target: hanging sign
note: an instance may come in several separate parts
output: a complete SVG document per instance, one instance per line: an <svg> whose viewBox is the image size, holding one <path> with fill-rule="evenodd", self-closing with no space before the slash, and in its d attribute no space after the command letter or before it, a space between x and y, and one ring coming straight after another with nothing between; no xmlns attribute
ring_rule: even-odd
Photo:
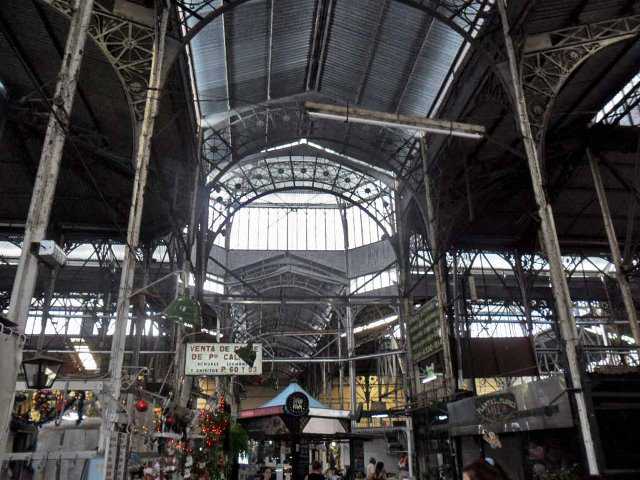
<svg viewBox="0 0 640 480"><path fill-rule="evenodd" d="M292 392L287 398L285 404L285 413L286 413L292 416L299 417L308 415L309 411L309 399L304 393L300 392Z"/></svg>
<svg viewBox="0 0 640 480"><path fill-rule="evenodd" d="M188 343L186 347L185 370L185 375L262 375L262 345L258 344L252 344L251 347L255 354L255 358L251 355L252 362L247 363L246 344L220 343ZM239 350L242 355L237 355Z"/></svg>
<svg viewBox="0 0 640 480"><path fill-rule="evenodd" d="M408 335L409 335L413 361L417 362L428 358L439 352L442 348L442 338L440 330L440 320L437 299L433 298L427 302L411 316L408 322Z"/></svg>

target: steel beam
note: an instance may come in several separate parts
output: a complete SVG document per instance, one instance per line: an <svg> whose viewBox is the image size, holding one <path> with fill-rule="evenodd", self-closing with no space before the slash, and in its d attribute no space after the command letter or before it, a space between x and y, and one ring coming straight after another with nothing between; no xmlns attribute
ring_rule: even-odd
<svg viewBox="0 0 640 480"><path fill-rule="evenodd" d="M481 139L485 134L485 128L482 126L445 120L433 119L423 117L389 113L369 110L356 107L344 106L306 101L303 106L310 117L315 118L334 120L343 122L363 124L433 133L475 139Z"/></svg>
<svg viewBox="0 0 640 480"><path fill-rule="evenodd" d="M32 244L44 239L47 231L67 133L69 128L72 110L93 7L93 0L76 0L73 5L73 13L58 78L33 191L26 224L21 255L11 295L9 319L16 323L20 333L24 333L28 314L38 275L38 259L32 252ZM5 409L0 416L0 432L8 432L13 404L15 377L11 384L0 385L0 391L10 393L10 398L3 398L1 402ZM5 352L10 358L15 358L18 364L22 354L19 348L14 352ZM6 436L0 440L0 452L5 450ZM8 342L5 346L8 350L14 343ZM6 368L13 366L14 362L7 362Z"/></svg>
<svg viewBox="0 0 640 480"><path fill-rule="evenodd" d="M615 273L618 283L631 330L636 346L640 346L640 326L638 322L638 316L628 279L625 273L624 265L609 206L605 188L603 182L599 165L597 158L587 148L587 154L596 192L602 213L603 221L610 248L612 258L615 268Z"/></svg>
<svg viewBox="0 0 640 480"><path fill-rule="evenodd" d="M534 138L523 87L522 74L510 30L508 19L506 0L498 0L497 4L501 20L503 33L508 59L510 78L517 117L516 118L525 150L540 222L540 235L544 251L549 264L552 281L552 287L561 335L565 347L569 373L571 380L589 473L593 475L599 474L599 469L586 399L582 387L582 373L577 352L578 336L567 280L563 268L560 248L552 209L543 186L540 154Z"/></svg>
<svg viewBox="0 0 640 480"><path fill-rule="evenodd" d="M117 419L116 413L119 403L126 334L126 327L129 315L130 294L132 290L136 263L135 250L139 244L145 191L155 122L159 108L161 93L161 83L165 56L166 38L170 8L165 4L157 23L153 49L153 57L143 119L139 135L135 163L136 169L124 256L121 274L115 331L112 344L109 369L111 381L110 401L105 409L99 447L105 453L105 475L110 463L110 439L114 424Z"/></svg>

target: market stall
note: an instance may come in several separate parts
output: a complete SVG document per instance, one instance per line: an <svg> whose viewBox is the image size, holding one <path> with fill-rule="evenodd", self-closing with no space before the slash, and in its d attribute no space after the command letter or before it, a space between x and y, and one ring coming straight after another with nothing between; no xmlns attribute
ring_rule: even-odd
<svg viewBox="0 0 640 480"><path fill-rule="evenodd" d="M314 398L296 383L292 383L272 399L257 408L241 411L239 417L240 422L248 432L254 443L255 448L248 462L254 468L260 465L269 465L274 468L278 479L283 478L302 479L307 474L311 460L321 460L326 467L332 465L339 468L344 465L340 460L340 450L335 451L335 447L348 441L350 417L348 411L331 409L327 407Z"/></svg>

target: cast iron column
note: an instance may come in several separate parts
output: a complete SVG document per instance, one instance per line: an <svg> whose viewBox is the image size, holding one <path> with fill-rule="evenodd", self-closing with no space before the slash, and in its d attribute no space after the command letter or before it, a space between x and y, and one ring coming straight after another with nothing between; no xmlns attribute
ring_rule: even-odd
<svg viewBox="0 0 640 480"><path fill-rule="evenodd" d="M538 149L532 132L518 60L510 33L506 0L498 0L497 4L500 14L511 79L518 124L525 150L540 222L540 234L545 254L549 263L552 287L561 335L565 348L569 373L571 379L581 433L590 474L597 475L599 470L590 422L590 416L582 386L582 373L577 351L578 337L567 280L563 268L560 248L552 208L548 201L543 185L543 178Z"/></svg>
<svg viewBox="0 0 640 480"><path fill-rule="evenodd" d="M139 243L145 192L154 126L160 103L162 71L165 55L166 36L169 16L169 6L164 4L157 22L153 50L149 85L145 105L144 115L138 140L135 162L136 167L125 249L120 282L115 330L113 337L109 369L111 379L109 391L109 398L103 416L100 447L104 454L105 477L111 460L109 451L110 439L114 426L118 419L117 411L119 403L127 326L129 315L130 296L133 284L136 262L135 251Z"/></svg>
<svg viewBox="0 0 640 480"><path fill-rule="evenodd" d="M615 268L615 272L633 336L636 346L640 346L640 328L638 322L638 317L629 282L624 270L623 261L610 210L599 166L599 162L587 148L587 153L596 191L602 212L605 230L607 235L611 253Z"/></svg>
<svg viewBox="0 0 640 480"><path fill-rule="evenodd" d="M94 2L93 0L74 0L70 27L57 81L54 97L50 105L51 109L25 228L21 255L13 285L8 317L18 325L18 332L23 334L36 283L38 272L38 259L31 251L32 244L45 239L49 222L67 132L69 128L72 109ZM4 451L13 403L13 393L15 389L16 367L15 374L3 376L8 383L0 383L0 392L8 392L9 396L0 393L0 401L3 409L0 415L0 451ZM16 362L3 361L3 368L12 368L20 363L22 352L20 348L13 348L14 342L6 342L4 355Z"/></svg>

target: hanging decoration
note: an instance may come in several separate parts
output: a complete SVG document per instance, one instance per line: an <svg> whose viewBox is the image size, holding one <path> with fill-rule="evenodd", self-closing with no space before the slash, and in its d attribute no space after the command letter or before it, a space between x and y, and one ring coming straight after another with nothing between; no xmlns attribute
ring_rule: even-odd
<svg viewBox="0 0 640 480"><path fill-rule="evenodd" d="M78 417L75 424L79 425L84 419L85 402L86 396L85 391L71 392L66 398L62 392L55 392L49 389L35 391L31 399L31 410L27 418L24 415L22 419L39 426L54 420L58 423L63 415L68 411L75 406Z"/></svg>
<svg viewBox="0 0 640 480"><path fill-rule="evenodd" d="M201 322L201 307L197 300L191 298L187 295L182 295L177 298L169 305L165 311L166 318L179 324L191 327L200 326Z"/></svg>
<svg viewBox="0 0 640 480"><path fill-rule="evenodd" d="M202 447L194 452L193 465L188 471L193 478L204 478L212 480L218 480L224 478L229 478L231 465L239 453L246 452L248 448L248 434L239 424L232 422L230 405L225 400L224 396L220 394L220 399L215 409L204 409L200 411L199 423L200 429L203 436Z"/></svg>
<svg viewBox="0 0 640 480"><path fill-rule="evenodd" d="M147 411L149 407L149 403L145 400L143 399L139 399L135 404L135 409L139 412L145 412Z"/></svg>
<svg viewBox="0 0 640 480"><path fill-rule="evenodd" d="M57 398L51 390L45 389L43 390L39 390L35 392L32 399L33 403L33 410L36 415L32 414L32 419L37 423L43 423L52 416L54 409L52 405L57 403Z"/></svg>
<svg viewBox="0 0 640 480"><path fill-rule="evenodd" d="M203 409L200 414L199 422L201 431L204 438L204 443L207 448L211 448L215 445L221 443L224 436L230 425L230 416L227 410L227 405L225 401L224 395L221 395L217 408L213 411L208 409Z"/></svg>

